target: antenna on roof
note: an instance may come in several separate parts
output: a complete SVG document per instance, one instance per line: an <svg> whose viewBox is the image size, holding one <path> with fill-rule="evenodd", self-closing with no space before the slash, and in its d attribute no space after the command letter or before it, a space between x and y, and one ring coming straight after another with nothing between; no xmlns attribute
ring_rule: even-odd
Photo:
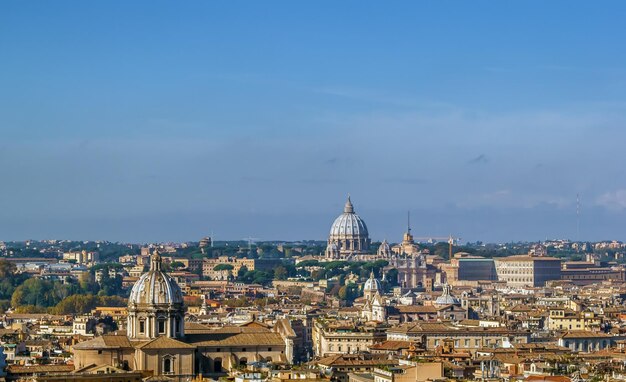
<svg viewBox="0 0 626 382"><path fill-rule="evenodd" d="M576 235L576 241L580 241L580 200L578 192L576 195L576 223L577 225L576 230L577 228Z"/></svg>

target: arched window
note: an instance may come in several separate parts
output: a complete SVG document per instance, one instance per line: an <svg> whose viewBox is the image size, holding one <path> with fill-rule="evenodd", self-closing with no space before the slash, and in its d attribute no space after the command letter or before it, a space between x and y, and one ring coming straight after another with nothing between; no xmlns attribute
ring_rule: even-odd
<svg viewBox="0 0 626 382"><path fill-rule="evenodd" d="M217 373L221 373L222 371L222 359L218 357L214 359L214 372Z"/></svg>
<svg viewBox="0 0 626 382"><path fill-rule="evenodd" d="M163 372L164 374L168 374L173 373L172 366L172 362L171 358L167 357L163 359Z"/></svg>
<svg viewBox="0 0 626 382"><path fill-rule="evenodd" d="M242 357L241 359L240 357L239 364L241 366L246 366L247 364L247 359L246 357Z"/></svg>

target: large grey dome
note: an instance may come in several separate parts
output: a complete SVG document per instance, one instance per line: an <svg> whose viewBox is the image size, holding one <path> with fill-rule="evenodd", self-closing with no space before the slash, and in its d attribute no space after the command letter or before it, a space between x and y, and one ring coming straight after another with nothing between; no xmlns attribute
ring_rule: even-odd
<svg viewBox="0 0 626 382"><path fill-rule="evenodd" d="M330 236L338 238L358 236L368 236L368 230L365 223L354 211L350 198L349 198L345 205L343 214L337 217L331 227Z"/></svg>
<svg viewBox="0 0 626 382"><path fill-rule="evenodd" d="M367 225L355 212L349 196L342 214L335 219L331 227L326 254L326 259L354 260L369 257L368 253L370 242Z"/></svg>
<svg viewBox="0 0 626 382"><path fill-rule="evenodd" d="M172 279L169 275L161 270L161 257L156 251L151 257L151 266L149 271L143 274L140 278L134 285L131 291L128 302L129 307L135 306L156 305L182 305L183 301L182 292L176 281Z"/></svg>

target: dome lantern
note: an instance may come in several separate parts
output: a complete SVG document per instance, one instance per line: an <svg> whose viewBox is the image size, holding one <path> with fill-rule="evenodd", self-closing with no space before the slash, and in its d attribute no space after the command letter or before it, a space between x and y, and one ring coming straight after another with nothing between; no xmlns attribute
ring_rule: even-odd
<svg viewBox="0 0 626 382"><path fill-rule="evenodd" d="M351 202L350 196L349 195L346 203L344 207L344 213L349 214L353 214L354 212L354 208Z"/></svg>
<svg viewBox="0 0 626 382"><path fill-rule="evenodd" d="M162 261L162 259L157 250L156 249L151 257L150 271L161 271Z"/></svg>

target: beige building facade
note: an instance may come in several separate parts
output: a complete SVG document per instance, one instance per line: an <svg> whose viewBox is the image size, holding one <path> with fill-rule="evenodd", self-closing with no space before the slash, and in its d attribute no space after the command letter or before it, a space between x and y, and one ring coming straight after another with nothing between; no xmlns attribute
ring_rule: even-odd
<svg viewBox="0 0 626 382"><path fill-rule="evenodd" d="M369 351L370 346L384 342L386 338L385 330L381 326L375 325L357 327L353 324L349 323L333 322L329 323L322 320L316 320L313 325L312 331L313 349L316 356L323 357L335 354L349 354Z"/></svg>

